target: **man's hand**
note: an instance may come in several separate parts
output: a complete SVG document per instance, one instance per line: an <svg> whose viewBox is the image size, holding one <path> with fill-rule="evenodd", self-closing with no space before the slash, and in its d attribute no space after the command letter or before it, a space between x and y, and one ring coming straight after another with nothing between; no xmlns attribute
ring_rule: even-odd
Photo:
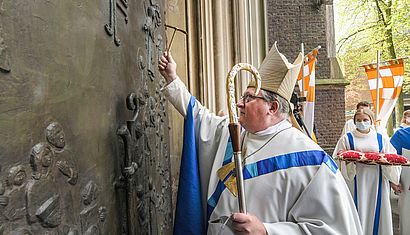
<svg viewBox="0 0 410 235"><path fill-rule="evenodd" d="M68 161L57 161L56 165L57 167L60 171L60 172L66 176L71 177L72 173L72 171L67 162Z"/></svg>
<svg viewBox="0 0 410 235"><path fill-rule="evenodd" d="M137 163L133 162L132 161L131 166L127 167L124 168L123 173L125 176L130 177L135 173L138 168L139 168Z"/></svg>
<svg viewBox="0 0 410 235"><path fill-rule="evenodd" d="M267 235L267 232L265 227L261 221L255 216L250 214L237 213L233 213L231 216L232 224L231 228L235 235L246 235L250 234L255 235Z"/></svg>
<svg viewBox="0 0 410 235"><path fill-rule="evenodd" d="M176 67L177 66L175 61L173 59L170 52L164 52L164 53L161 57L158 64L159 70L161 74L166 80L167 84L171 83L171 82L177 78Z"/></svg>
<svg viewBox="0 0 410 235"><path fill-rule="evenodd" d="M400 184L397 185L391 182L390 181L390 185L396 195L397 195L403 191L402 185Z"/></svg>

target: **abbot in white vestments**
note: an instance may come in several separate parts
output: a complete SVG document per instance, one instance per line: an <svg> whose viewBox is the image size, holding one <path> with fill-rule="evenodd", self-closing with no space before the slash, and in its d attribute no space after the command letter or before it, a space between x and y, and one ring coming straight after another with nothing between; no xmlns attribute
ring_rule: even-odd
<svg viewBox="0 0 410 235"><path fill-rule="evenodd" d="M259 218L263 222L268 234L286 235L309 234L319 235L340 234L346 235L353 234L362 234L361 228L357 212L343 177L333 159L322 150L319 146L298 130L285 120L259 133L253 134L243 131L243 157L246 158L244 165L244 181L247 211ZM239 211L237 199L225 186L223 180L219 179L216 171L233 160L229 141L228 122L228 117L219 117L211 113L197 101L194 108L195 124L200 168L203 205L206 212L205 218L208 222ZM178 79L166 86L163 90L167 98L182 115L186 115L187 106L191 96L182 82ZM221 224L208 223L207 230L209 234L219 234L221 228ZM226 227L220 234L232 234L231 230Z"/></svg>

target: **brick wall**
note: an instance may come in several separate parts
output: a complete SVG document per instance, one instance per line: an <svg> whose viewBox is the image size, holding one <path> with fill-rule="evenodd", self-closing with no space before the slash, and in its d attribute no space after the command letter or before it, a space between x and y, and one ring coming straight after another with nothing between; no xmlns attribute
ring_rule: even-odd
<svg viewBox="0 0 410 235"><path fill-rule="evenodd" d="M321 44L322 49L319 51L317 67L321 69L317 71L317 78L330 78L330 62L327 58L326 37L326 16L325 5L323 5L317 10L312 0L299 1L277 0L267 0L267 23L269 46L272 46L275 41L277 41L279 50L288 57L288 60L293 62L300 50L302 41L304 43L305 53L306 53Z"/></svg>
<svg viewBox="0 0 410 235"><path fill-rule="evenodd" d="M330 154L332 154L335 146L337 142L341 135L342 130L345 123L345 118L344 87L336 86L319 86L316 90L315 120L316 133L320 146Z"/></svg>
<svg viewBox="0 0 410 235"><path fill-rule="evenodd" d="M322 47L319 52L316 74L316 78L324 82L330 79L330 59L326 56L328 55L326 30L327 21L326 16L326 7L324 4L317 8L313 0L297 0L293 1L283 0L267 0L267 23L269 46L272 46L275 41L277 41L279 50L292 62L300 51L300 46L303 41L306 53L319 45ZM345 90L344 85L316 85L315 127L318 140L321 147L331 154L340 136L345 121L344 114L345 107L344 96ZM332 1L327 0L325 4L332 5Z"/></svg>

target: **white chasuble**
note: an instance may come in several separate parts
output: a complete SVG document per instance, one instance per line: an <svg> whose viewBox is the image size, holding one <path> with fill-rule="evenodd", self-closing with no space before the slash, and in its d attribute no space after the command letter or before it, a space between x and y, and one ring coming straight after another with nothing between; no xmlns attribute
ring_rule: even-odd
<svg viewBox="0 0 410 235"><path fill-rule="evenodd" d="M363 234L355 206L345 182L333 159L322 150L319 146L298 130L285 120L257 134L252 134L245 131L242 133L244 166L243 172L247 211L257 217L264 225L269 234L312 234L316 235L325 234ZM229 216L234 212L239 212L237 198L226 188L224 182L217 175L218 169L232 161L232 151L230 146L227 117L219 117L211 113L197 101L194 110L197 141L200 169L202 193L206 222L215 220L223 216ZM167 98L182 115L186 115L187 106L191 96L181 81L177 79L166 86L163 90ZM207 234L233 234L228 227L221 231L221 224L207 223Z"/></svg>

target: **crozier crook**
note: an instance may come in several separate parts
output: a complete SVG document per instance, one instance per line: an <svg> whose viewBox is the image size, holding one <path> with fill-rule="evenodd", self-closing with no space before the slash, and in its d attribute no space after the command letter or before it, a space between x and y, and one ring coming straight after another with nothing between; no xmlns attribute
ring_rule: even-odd
<svg viewBox="0 0 410 235"><path fill-rule="evenodd" d="M256 68L249 64L245 63L237 63L231 70L228 74L226 87L227 93L227 97L229 116L230 123L229 124L229 130L232 142L233 152L235 165L236 185L238 191L238 195L239 211L242 213L246 213L246 209L244 189L243 174L242 170L243 168L241 148L240 139L240 125L238 121L238 118L236 106L235 88L234 79L238 72L242 70L245 70L253 74L255 81L255 94L259 93L261 85L261 79L259 73Z"/></svg>

